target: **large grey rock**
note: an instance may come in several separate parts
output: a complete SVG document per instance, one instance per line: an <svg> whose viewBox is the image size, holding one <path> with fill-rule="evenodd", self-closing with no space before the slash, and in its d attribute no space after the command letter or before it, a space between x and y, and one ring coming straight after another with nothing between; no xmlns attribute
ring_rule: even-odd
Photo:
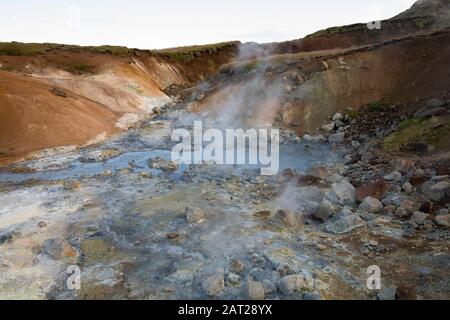
<svg viewBox="0 0 450 320"><path fill-rule="evenodd" d="M263 300L265 297L265 291L264 287L261 282L254 281L250 279L242 286L241 291L242 295L244 299L253 300Z"/></svg>
<svg viewBox="0 0 450 320"><path fill-rule="evenodd" d="M314 287L314 281L313 277L296 274L298 275L289 275L284 277L279 281L278 286L279 290L286 295L289 295L295 292L299 292L312 290Z"/></svg>
<svg viewBox="0 0 450 320"><path fill-rule="evenodd" d="M362 219L357 215L353 214L349 214L349 215L344 216L337 221L327 226L326 225L326 230L329 232L337 234L342 234L347 233L353 230L354 229L364 226L365 224L364 220Z"/></svg>
<svg viewBox="0 0 450 320"><path fill-rule="evenodd" d="M343 132L340 132L333 134L328 137L329 144L330 143L340 143L344 142L345 138L345 133Z"/></svg>
<svg viewBox="0 0 450 320"><path fill-rule="evenodd" d="M411 221L412 222L418 225L423 225L425 220L429 217L429 216L430 215L423 212L417 211L412 214Z"/></svg>
<svg viewBox="0 0 450 320"><path fill-rule="evenodd" d="M377 213L381 211L383 207L382 203L377 199L369 196L363 199L359 207L361 210L372 213Z"/></svg>
<svg viewBox="0 0 450 320"><path fill-rule="evenodd" d="M332 118L333 121L339 121L337 120L341 121L345 118L344 117L341 113L337 112L339 113L335 113Z"/></svg>
<svg viewBox="0 0 450 320"><path fill-rule="evenodd" d="M312 214L315 219L320 220L323 222L327 221L333 214L334 213L333 208L330 202L326 200L323 200Z"/></svg>
<svg viewBox="0 0 450 320"><path fill-rule="evenodd" d="M442 214L437 216L436 216L434 220L439 225L448 228L450 228L450 214Z"/></svg>
<svg viewBox="0 0 450 320"><path fill-rule="evenodd" d="M351 205L355 203L355 189L353 185L351 184L346 180L342 180L342 181L333 184L329 193L328 192L328 197L331 202L333 202L337 203L341 205Z"/></svg>
<svg viewBox="0 0 450 320"><path fill-rule="evenodd" d="M335 126L334 122L326 122L328 123L324 123L321 127L322 130L328 133L333 131Z"/></svg>
<svg viewBox="0 0 450 320"><path fill-rule="evenodd" d="M436 182L432 181L426 181L421 187L421 191L430 198L435 201L439 201L443 199L448 191L450 186L450 183L449 183L445 181Z"/></svg>
<svg viewBox="0 0 450 320"><path fill-rule="evenodd" d="M205 293L210 297L219 295L222 291L224 288L224 277L223 272L218 272L218 274L209 277L202 282L201 286Z"/></svg>
<svg viewBox="0 0 450 320"><path fill-rule="evenodd" d="M389 174L384 176L384 179L388 181L395 181L400 182L402 179L402 175L401 173L397 171L394 171Z"/></svg>

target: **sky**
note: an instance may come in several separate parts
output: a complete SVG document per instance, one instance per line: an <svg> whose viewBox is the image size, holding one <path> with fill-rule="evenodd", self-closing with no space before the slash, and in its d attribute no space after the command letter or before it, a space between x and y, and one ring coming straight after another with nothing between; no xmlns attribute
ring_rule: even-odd
<svg viewBox="0 0 450 320"><path fill-rule="evenodd" d="M415 0L237 0L146 0L22 0L18 1L0 0L2 15L0 22L0 41L45 42L85 45L119 45L144 49L154 49L237 40L244 42L257 42L261 43L297 39L321 29L329 27L389 18L411 7Z"/></svg>

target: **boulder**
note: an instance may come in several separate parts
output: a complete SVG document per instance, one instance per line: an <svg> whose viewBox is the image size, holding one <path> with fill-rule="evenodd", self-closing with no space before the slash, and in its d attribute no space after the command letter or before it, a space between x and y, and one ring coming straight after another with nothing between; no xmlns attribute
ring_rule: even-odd
<svg viewBox="0 0 450 320"><path fill-rule="evenodd" d="M319 220L323 222L327 221L333 214L334 212L333 208L330 202L326 200L323 200L312 214L313 219Z"/></svg>
<svg viewBox="0 0 450 320"><path fill-rule="evenodd" d="M278 287L281 292L286 295L290 295L296 292L309 291L314 288L314 281L313 277L296 274L297 275L288 275L282 278L278 283Z"/></svg>
<svg viewBox="0 0 450 320"><path fill-rule="evenodd" d="M383 208L383 206L381 202L377 199L372 197L368 197L364 198L359 207L360 210L371 213L376 213L380 212Z"/></svg>
<svg viewBox="0 0 450 320"><path fill-rule="evenodd" d="M339 132L334 134L333 134L328 137L329 144L330 143L343 143L345 139L345 133L343 132Z"/></svg>
<svg viewBox="0 0 450 320"><path fill-rule="evenodd" d="M335 113L332 118L333 121L339 121L337 120L341 121L345 118L344 117L341 113Z"/></svg>
<svg viewBox="0 0 450 320"><path fill-rule="evenodd" d="M341 205L351 205L355 203L355 189L353 185L351 184L346 180L342 180L342 181L333 184L329 193L328 192L328 197L331 202L333 202L337 203Z"/></svg>
<svg viewBox="0 0 450 320"><path fill-rule="evenodd" d="M265 290L263 285L259 282L249 279L242 287L241 292L244 299L249 300L263 300L265 297Z"/></svg>
<svg viewBox="0 0 450 320"><path fill-rule="evenodd" d="M324 123L321 127L322 130L328 133L333 131L335 127L335 126L334 122L326 122L328 123Z"/></svg>
<svg viewBox="0 0 450 320"><path fill-rule="evenodd" d="M402 175L401 173L397 171L394 171L389 174L385 176L384 177L385 180L389 181L393 181L400 182L402 179Z"/></svg>
<svg viewBox="0 0 450 320"><path fill-rule="evenodd" d="M364 226L365 224L364 220L361 219L358 215L352 214L351 215L347 215L343 217L337 221L332 224L328 225L326 228L327 231L336 234L344 234L349 232L353 230L354 229Z"/></svg>
<svg viewBox="0 0 450 320"><path fill-rule="evenodd" d="M316 167L312 167L307 170L306 173L308 175L320 178L320 179L325 180L330 174L326 166L317 166Z"/></svg>
<svg viewBox="0 0 450 320"><path fill-rule="evenodd" d="M442 214L435 217L434 220L436 223L437 224L443 227L450 228L450 214Z"/></svg>
<svg viewBox="0 0 450 320"><path fill-rule="evenodd" d="M430 198L435 201L439 201L443 200L447 193L449 189L450 185L450 183L446 181L442 181L436 182L432 181L428 181L421 186L421 191Z"/></svg>
<svg viewBox="0 0 450 320"><path fill-rule="evenodd" d="M361 201L365 198L370 196L379 200L381 200L389 189L389 185L386 181L385 179L381 178L375 182L369 183L361 186L356 189L355 193L356 199L357 201Z"/></svg>
<svg viewBox="0 0 450 320"><path fill-rule="evenodd" d="M417 211L413 213L411 218L410 221L418 225L423 225L425 220L429 217L429 216L430 215L423 212Z"/></svg>
<svg viewBox="0 0 450 320"><path fill-rule="evenodd" d="M224 278L223 273L218 272L220 273L218 275L214 275L209 277L202 282L201 286L204 291L208 296L212 297L216 296L220 294L224 288Z"/></svg>

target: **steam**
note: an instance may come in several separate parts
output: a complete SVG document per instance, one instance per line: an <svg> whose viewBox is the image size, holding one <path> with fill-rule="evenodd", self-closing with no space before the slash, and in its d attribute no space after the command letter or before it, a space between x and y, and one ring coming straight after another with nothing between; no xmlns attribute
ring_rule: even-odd
<svg viewBox="0 0 450 320"><path fill-rule="evenodd" d="M215 126L219 128L252 128L271 127L275 120L284 99L284 95L286 84L282 80L280 76L273 78L267 72L270 68L270 63L263 59L271 54L272 50L269 46L252 43L246 43L241 45L236 59L243 74L243 80L237 83L232 83L213 95L208 101L205 107L205 117L212 119ZM251 78L245 76L246 73L252 73Z"/></svg>

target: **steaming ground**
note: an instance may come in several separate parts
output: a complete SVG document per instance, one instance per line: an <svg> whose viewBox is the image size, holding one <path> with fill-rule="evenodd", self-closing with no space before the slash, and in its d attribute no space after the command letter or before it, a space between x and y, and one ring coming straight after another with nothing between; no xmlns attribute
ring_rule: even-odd
<svg viewBox="0 0 450 320"><path fill-rule="evenodd" d="M365 269L374 262L360 253L358 247L375 239L400 247L387 259L376 259L384 271L396 267L397 256L414 268L424 265L442 275L445 256L433 255L433 250L409 256L401 246L401 227L391 226L381 229L379 234L369 232L365 223L349 234L334 234L325 230L333 221L323 224L313 221L306 224L293 220L290 211L302 217L322 203L330 189L331 182L342 180L342 158L325 144L296 143L295 135L284 131L281 158L282 171L276 176L260 176L257 169L205 165L180 167L173 172L148 168L147 159L169 158L170 152L170 135L173 128L190 123L194 116L180 111L172 111L101 145L71 151L24 163L14 168L16 173L5 171L0 174L2 185L0 196L0 298L54 299L111 298L163 299L222 298L226 299L259 298L283 299L368 298ZM326 166L333 175L327 178L326 186L299 186L292 177L320 164ZM67 269L71 264L81 267L81 290L69 290L66 285ZM424 293L430 297L441 297L447 287L434 283L433 290L426 285ZM374 230L387 223L382 216L372 221ZM158 159L162 168L167 169L168 163ZM395 280L386 275L386 285ZM291 284L282 283L294 280L295 293ZM281 208L286 214L276 213Z"/></svg>

